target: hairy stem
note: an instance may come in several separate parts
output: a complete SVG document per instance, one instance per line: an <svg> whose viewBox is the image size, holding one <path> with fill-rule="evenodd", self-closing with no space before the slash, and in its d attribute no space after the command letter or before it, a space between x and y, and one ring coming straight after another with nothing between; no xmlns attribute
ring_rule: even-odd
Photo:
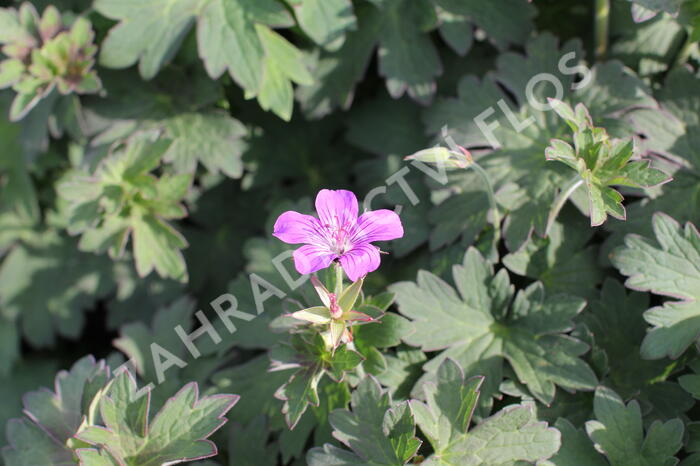
<svg viewBox="0 0 700 466"><path fill-rule="evenodd" d="M470 166L480 175L486 185L489 202L491 209L493 212L493 221L495 242L499 241L501 234L501 222L500 213L491 181L485 170L477 163L473 162Z"/></svg>
<svg viewBox="0 0 700 466"><path fill-rule="evenodd" d="M545 237L548 236L550 230L553 224L566 202L575 191L582 185L584 180L577 175L569 181L556 199L552 209L549 214L547 221L545 232Z"/></svg>
<svg viewBox="0 0 700 466"><path fill-rule="evenodd" d="M610 10L610 0L596 0L595 5L595 55L597 60L604 59L607 53L608 43L609 20Z"/></svg>
<svg viewBox="0 0 700 466"><path fill-rule="evenodd" d="M339 298L342 293L343 289L343 270L339 262L335 262L334 265L336 277L335 287L334 292Z"/></svg>

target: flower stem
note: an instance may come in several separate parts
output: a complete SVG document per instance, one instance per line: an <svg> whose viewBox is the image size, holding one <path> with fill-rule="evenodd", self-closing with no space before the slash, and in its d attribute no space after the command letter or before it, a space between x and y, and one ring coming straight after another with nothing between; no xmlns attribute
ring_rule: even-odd
<svg viewBox="0 0 700 466"><path fill-rule="evenodd" d="M555 201L553 207L548 216L544 237L548 236L550 230L559 213L572 194L582 185L584 180L577 174L575 177L571 179L563 189Z"/></svg>
<svg viewBox="0 0 700 466"><path fill-rule="evenodd" d="M596 0L595 5L595 56L597 60L604 59L607 53L609 24L610 4L610 0Z"/></svg>
<svg viewBox="0 0 700 466"><path fill-rule="evenodd" d="M500 228L501 220L497 202L495 196L494 190L488 174L486 172L478 163L474 162L468 166L475 169L483 180L486 186L490 206L493 213L494 239L496 243L500 240L501 233Z"/></svg>
<svg viewBox="0 0 700 466"><path fill-rule="evenodd" d="M334 292L339 298L342 293L343 289L343 270L339 262L335 262L334 265L336 277L335 287Z"/></svg>

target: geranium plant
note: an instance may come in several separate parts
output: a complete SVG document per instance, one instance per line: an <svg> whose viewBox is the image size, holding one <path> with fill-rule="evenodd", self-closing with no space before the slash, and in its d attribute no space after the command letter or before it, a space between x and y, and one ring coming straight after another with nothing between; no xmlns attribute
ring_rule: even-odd
<svg viewBox="0 0 700 466"><path fill-rule="evenodd" d="M700 0L596 0L592 2L523 0L0 0L0 397L0 466L157 466L183 463L204 466L399 465L688 466L700 464L700 110Z"/></svg>

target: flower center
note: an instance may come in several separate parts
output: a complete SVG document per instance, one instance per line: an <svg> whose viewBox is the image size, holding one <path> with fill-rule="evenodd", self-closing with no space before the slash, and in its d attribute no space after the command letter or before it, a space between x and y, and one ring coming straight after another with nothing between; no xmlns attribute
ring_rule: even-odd
<svg viewBox="0 0 700 466"><path fill-rule="evenodd" d="M351 231L351 221L346 221L342 225L339 218L335 216L335 222L331 224L325 224L324 227L328 230L330 237L330 247L333 252L339 255L343 254L349 250L351 245L349 239Z"/></svg>

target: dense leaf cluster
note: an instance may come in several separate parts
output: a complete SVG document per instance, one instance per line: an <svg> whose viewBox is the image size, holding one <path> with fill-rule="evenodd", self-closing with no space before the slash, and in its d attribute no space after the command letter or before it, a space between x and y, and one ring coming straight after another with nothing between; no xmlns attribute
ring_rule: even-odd
<svg viewBox="0 0 700 466"><path fill-rule="evenodd" d="M0 0L0 396L1 465L113 466L194 463L206 466L345 465L700 465L700 207L700 0L689 0L211 0ZM321 189L351 189L367 210L396 209L405 236L381 244L381 268L348 286L329 268L310 281L295 272L291 247L271 235L276 217L288 210L311 214L314 195ZM331 304L329 290L342 291Z"/></svg>

